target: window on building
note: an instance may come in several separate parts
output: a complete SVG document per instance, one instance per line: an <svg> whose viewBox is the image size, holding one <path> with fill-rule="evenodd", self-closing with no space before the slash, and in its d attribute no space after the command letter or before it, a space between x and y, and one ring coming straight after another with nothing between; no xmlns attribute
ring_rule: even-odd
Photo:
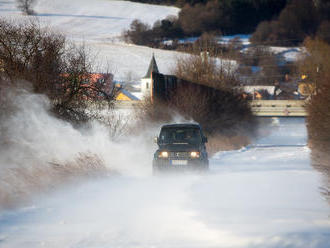
<svg viewBox="0 0 330 248"><path fill-rule="evenodd" d="M146 83L146 89L149 89L149 83Z"/></svg>

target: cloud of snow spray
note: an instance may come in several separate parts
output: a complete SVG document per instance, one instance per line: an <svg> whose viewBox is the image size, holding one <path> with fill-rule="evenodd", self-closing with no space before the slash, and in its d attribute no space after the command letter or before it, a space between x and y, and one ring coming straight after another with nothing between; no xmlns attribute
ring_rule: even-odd
<svg viewBox="0 0 330 248"><path fill-rule="evenodd" d="M46 196L36 196L27 208L22 208L8 214L0 213L0 242L2 247L117 247L244 247L283 247L283 244L292 247L301 247L313 243L316 248L328 241L325 235L306 237L307 241L299 234L271 236L281 230L285 233L282 222L277 222L278 212L267 207L263 208L264 204L279 204L284 199L287 205L292 196L286 192L287 182L297 181L297 175L286 172L273 175L267 171L260 177L258 173L244 173L240 171L210 175L181 175L165 177L150 177L152 155L155 148L152 142L152 136L158 132L158 128L145 127L146 131L119 143L110 140L104 127L94 123L91 129L79 131L73 128L68 124L53 117L48 113L49 105L48 100L43 96L22 92L15 100L16 111L1 122L0 177L0 186L1 200L16 194L20 195L22 191L45 186L53 186L57 190ZM104 172L108 169L120 172L121 176L95 178L74 184L65 184L58 188L59 181L53 178L68 172L74 175L87 165L78 161L86 159L80 154L86 154L93 159L88 160L96 171ZM292 217L299 228L309 227L312 219L302 220L289 210L283 217L287 222ZM273 193L269 194L269 185L263 188L264 182L283 180L280 185L271 189ZM296 209L300 203L297 195L298 201L292 200L292 209ZM289 189L299 192L302 188L289 184ZM248 154L237 154L247 161L251 160ZM287 228L288 232L297 229L290 224ZM309 203L315 203L318 199L310 199ZM320 222L321 227L328 223Z"/></svg>
<svg viewBox="0 0 330 248"><path fill-rule="evenodd" d="M132 134L120 141L112 141L108 128L96 122L92 123L90 127L79 130L75 129L68 123L54 117L49 113L50 105L49 100L43 95L32 94L26 90L14 90L7 93L6 100L13 101L9 105L14 109L9 114L3 117L0 123L0 166L2 171L0 175L0 208L7 203L21 198L40 188L45 189L59 184L64 179L72 179L81 175L96 174L103 175L107 173L114 174L121 174L127 176L146 176L151 175L151 164L153 153L156 148L153 138L159 130L158 126L145 127L142 132ZM134 123L133 117L126 113L129 122Z"/></svg>
<svg viewBox="0 0 330 248"><path fill-rule="evenodd" d="M37 217L39 223L34 224L33 233L25 234L37 240L41 237L47 238L40 243L50 247L61 245L67 247L81 243L85 245L100 245L110 243L132 246L131 242L153 243L157 240L173 240L174 244L188 240L199 241L217 239L216 234L211 232L197 221L191 220L192 213L184 210L181 205L185 203L186 195L185 189L199 176L186 177L179 181L175 177L163 178L156 178L150 177L152 156L156 146L152 143L153 135L159 131L157 127L145 127L144 133L138 133L124 141L117 143L110 140L107 129L96 123L88 130L76 130L70 124L55 118L48 112L50 105L48 100L45 96L33 94L26 91L20 91L12 94L9 98L14 99L14 112L1 121L1 137L0 164L1 168L0 181L0 196L1 204L5 205L26 196L31 197L40 187L46 189L55 188L57 193L52 193L50 198L40 195L35 198L37 208L22 209L23 213L20 218L24 223L25 211L42 213L45 209L50 215L46 217ZM87 180L83 183L69 184L59 187L62 178L69 174L73 177L79 175L81 171L107 172L107 170L118 172L123 176L97 178L93 180ZM14 242L4 234L0 232L0 242L11 247L19 246L29 238L24 235L16 236ZM54 229L51 233L42 227L44 222L50 221L55 224ZM82 227L77 227L81 221L95 222ZM58 238L55 243L47 240L49 236ZM127 235L127 240L122 240L121 232ZM174 227L177 231L169 233ZM36 244L32 242L31 247ZM0 229L5 230L1 225Z"/></svg>

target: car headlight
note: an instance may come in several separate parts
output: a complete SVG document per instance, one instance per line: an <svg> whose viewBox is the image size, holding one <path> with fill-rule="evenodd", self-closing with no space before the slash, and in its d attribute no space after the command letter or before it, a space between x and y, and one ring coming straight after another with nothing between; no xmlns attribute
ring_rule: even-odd
<svg viewBox="0 0 330 248"><path fill-rule="evenodd" d="M169 155L167 151L161 151L158 156L158 157L163 158L168 158Z"/></svg>
<svg viewBox="0 0 330 248"><path fill-rule="evenodd" d="M194 151L190 153L191 158L199 158L200 157L200 153L195 151Z"/></svg>

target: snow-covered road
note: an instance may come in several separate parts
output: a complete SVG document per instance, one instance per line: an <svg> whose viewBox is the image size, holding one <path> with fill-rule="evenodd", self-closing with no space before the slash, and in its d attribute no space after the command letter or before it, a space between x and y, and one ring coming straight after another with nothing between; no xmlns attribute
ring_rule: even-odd
<svg viewBox="0 0 330 248"><path fill-rule="evenodd" d="M64 162L75 158L76 153L90 151L100 156L108 167L119 170L123 175L107 178L100 178L73 184L37 197L27 207L0 213L0 248L43 247L79 248L90 247L242 247L330 247L330 207L321 194L323 185L322 176L310 166L309 151L306 147L306 133L304 119L285 119L261 127L262 137L252 145L239 151L233 151L216 154L211 160L210 173L205 175L176 175L161 177L150 177L150 162L152 154L143 134L124 146L109 141L103 129L97 128L89 133L82 134L48 115L42 107L44 101L37 100L34 105L29 101L24 106L30 106L10 122L12 140L19 146L14 150L1 152L0 162L6 154L14 165L27 170L33 169L37 162L48 162L62 158ZM118 42L117 38L123 30L128 28L132 20L136 18L150 24L169 15L177 15L179 9L170 7L154 6L123 1L99 0L90 1L86 0L38 0L35 9L41 23L66 34L72 41L83 42L97 55L96 63L109 68L118 79L139 79L144 75L154 51L161 73L169 73L179 53L130 45ZM15 19L29 18L20 14L14 0L0 1L0 16ZM25 183L9 180L14 186L1 183L9 188L7 192L24 190ZM8 177L2 169L0 179ZM0 164L6 169L7 161ZM50 175L42 180L50 180Z"/></svg>
<svg viewBox="0 0 330 248"><path fill-rule="evenodd" d="M125 175L82 182L42 197L37 197L32 205L18 210L0 214L0 248L29 247L195 247L330 247L330 207L321 194L322 176L310 166L309 149L304 146L306 142L306 133L304 119L280 119L280 122L262 127L262 133L266 136L256 141L254 145L239 151L224 152L215 155L211 160L210 174L204 175L172 175L161 177L152 177L147 172L145 176L136 176Z"/></svg>

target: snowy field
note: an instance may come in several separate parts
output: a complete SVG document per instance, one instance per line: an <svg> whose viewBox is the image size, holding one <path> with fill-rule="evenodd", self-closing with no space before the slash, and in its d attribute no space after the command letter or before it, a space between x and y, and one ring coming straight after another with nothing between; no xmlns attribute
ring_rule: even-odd
<svg viewBox="0 0 330 248"><path fill-rule="evenodd" d="M73 185L43 196L36 197L30 206L13 211L0 213L0 244L1 248L30 247L187 247L316 247L328 248L330 244L330 222L329 215L330 207L321 194L322 176L310 166L309 149L305 147L306 133L304 119L300 118L294 119L279 119L271 125L265 125L260 130L263 136L252 145L239 151L217 153L211 160L210 172L205 175L170 175L162 177L153 177L146 169L144 174L137 176L124 172L120 176L98 179ZM136 147L147 158L152 152ZM135 158L128 156L133 170ZM140 166L150 168L151 163L146 163Z"/></svg>
<svg viewBox="0 0 330 248"><path fill-rule="evenodd" d="M121 35L123 29L128 28L131 22L135 19L139 19L151 25L156 21L172 15L176 16L179 11L179 8L154 5L134 3L127 1L105 0L73 0L69 1L61 0L38 0L33 8L36 13L36 17L49 26L73 39L82 40L110 41ZM0 1L0 10L1 16L6 16L14 18L18 18L22 17L21 12L17 9L15 0L7 0L5 1Z"/></svg>
<svg viewBox="0 0 330 248"><path fill-rule="evenodd" d="M38 0L34 8L37 14L35 18L39 20L43 26L47 26L56 31L64 34L71 40L79 44L84 44L92 54L95 71L109 71L113 73L116 80L127 81L139 81L146 73L152 54L154 53L161 73L168 74L172 73L177 57L183 56L182 53L126 44L120 38L123 30L128 29L130 24L135 18L151 25L156 21L178 14L179 9L174 7L134 3L127 1L101 0L73 0L69 1L61 0ZM23 16L17 8L15 4L15 0L7 0L5 1L0 1L0 16L12 19L16 19L25 20L31 17ZM288 61L292 61L296 60L301 52L300 48L291 49L285 48L273 48L274 52L279 53L285 57ZM244 45L249 45L248 35L224 36L220 42L226 42L235 37L240 37ZM197 38L192 38L189 40L194 40Z"/></svg>
<svg viewBox="0 0 330 248"><path fill-rule="evenodd" d="M178 14L179 8L172 7L135 3L127 1L99 0L73 0L69 1L63 0L38 0L34 8L37 14L36 18L40 21L42 25L50 27L54 30L64 34L70 39L79 44L83 42L90 51L94 60L95 70L108 71L112 72L117 80L139 80L144 76L147 71L149 63L153 53L154 53L161 73L171 73L175 60L180 53L126 44L118 39L124 29L128 29L130 24L135 18L151 25L156 21ZM0 1L0 16L13 19L25 19L30 17L23 16L16 7L15 0L7 0L5 1Z"/></svg>

